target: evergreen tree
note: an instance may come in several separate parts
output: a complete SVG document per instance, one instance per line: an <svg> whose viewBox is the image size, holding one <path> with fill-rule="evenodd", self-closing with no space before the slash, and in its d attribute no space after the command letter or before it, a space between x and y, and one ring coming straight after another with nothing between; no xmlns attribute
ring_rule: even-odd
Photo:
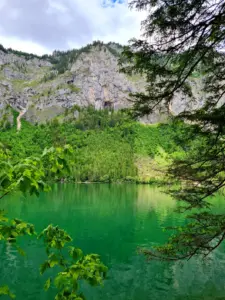
<svg viewBox="0 0 225 300"><path fill-rule="evenodd" d="M224 82L225 74L224 44L225 40L225 1L221 0L210 1L204 0L135 0L130 3L131 8L148 11L148 16L142 23L145 37L141 40L133 39L130 47L127 47L123 53L122 61L127 63L121 69L129 73L140 73L146 76L147 84L146 92L133 95L135 101L133 109L135 115L143 115L148 114L160 107L168 111L174 95L178 93L188 96L191 102L196 100L193 91L193 84L197 85L203 101L202 106L197 109L187 109L174 118L193 124L188 135L183 140L189 150L182 158L175 159L168 171L169 178L179 180L179 188L171 189L170 193L178 200L182 200L179 212L185 210L190 211L189 222L184 227L172 228L177 230L165 245L151 250L144 250L145 254L150 258L170 260L188 259L195 255L201 255L205 257L220 245L225 237L225 214L213 214L207 199L225 186L225 105L224 100L225 86ZM193 79L193 75L198 72L199 78Z"/></svg>

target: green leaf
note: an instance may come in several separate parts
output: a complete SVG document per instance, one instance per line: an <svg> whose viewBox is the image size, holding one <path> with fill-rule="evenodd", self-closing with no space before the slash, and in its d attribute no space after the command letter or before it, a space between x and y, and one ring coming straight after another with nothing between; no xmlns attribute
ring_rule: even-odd
<svg viewBox="0 0 225 300"><path fill-rule="evenodd" d="M48 259L50 267L51 268L55 266L55 265L59 264L59 261L57 256L53 253L54 254L49 255L49 261Z"/></svg>
<svg viewBox="0 0 225 300"><path fill-rule="evenodd" d="M17 248L18 253L22 256L26 256L26 254L24 250L22 248L18 247Z"/></svg>
<svg viewBox="0 0 225 300"><path fill-rule="evenodd" d="M50 278L45 282L44 289L46 291L50 288L51 282L51 278Z"/></svg>
<svg viewBox="0 0 225 300"><path fill-rule="evenodd" d="M5 212L2 210L0 210L0 222L8 222L8 220L5 216Z"/></svg>
<svg viewBox="0 0 225 300"><path fill-rule="evenodd" d="M10 292L9 287L5 285L6 286L0 286L0 296L3 295L7 295L12 299L16 298L15 297L15 295L14 294Z"/></svg>
<svg viewBox="0 0 225 300"><path fill-rule="evenodd" d="M83 253L81 249L72 247L69 249L71 249L70 252L69 251L71 258L72 256L74 260L75 260L82 257L83 255Z"/></svg>
<svg viewBox="0 0 225 300"><path fill-rule="evenodd" d="M67 283L68 285L68 279L67 277L68 273L66 272L60 272L62 273L58 273L54 281L55 286L59 289L62 289Z"/></svg>
<svg viewBox="0 0 225 300"><path fill-rule="evenodd" d="M40 273L42 276L44 272L49 268L50 268L49 262L47 261L43 263L40 267Z"/></svg>

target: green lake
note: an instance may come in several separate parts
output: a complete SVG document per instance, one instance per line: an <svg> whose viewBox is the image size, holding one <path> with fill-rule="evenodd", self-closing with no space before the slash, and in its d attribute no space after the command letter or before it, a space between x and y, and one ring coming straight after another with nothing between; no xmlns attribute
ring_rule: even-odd
<svg viewBox="0 0 225 300"><path fill-rule="evenodd" d="M74 240L74 245L81 248L86 253L99 253L103 261L109 268L108 276L103 287L96 287L83 286L83 290L87 300L142 300L149 299L153 300L164 299L225 299L225 249L224 244L206 259L205 263L198 258L180 263L154 262L147 262L145 258L137 253L137 247L149 247L166 240L167 234L163 231L163 227L185 223L185 216L174 213L176 203L158 189L145 185L116 185L90 184L84 185L60 184L54 185L50 193L41 194L39 198L33 197L13 196L2 199L0 208L6 210L9 216L16 217L35 224L36 230L39 232L50 223L58 225L67 231ZM16 295L16 300L45 300L53 299L56 291L52 289L46 292L42 289L45 281L52 271L47 272L43 277L39 272L39 266L46 258L44 247L34 239L24 239L19 242L27 254L25 258L19 255L10 245L0 245L0 285L7 284ZM224 197L220 196L215 198L216 208L225 212Z"/></svg>

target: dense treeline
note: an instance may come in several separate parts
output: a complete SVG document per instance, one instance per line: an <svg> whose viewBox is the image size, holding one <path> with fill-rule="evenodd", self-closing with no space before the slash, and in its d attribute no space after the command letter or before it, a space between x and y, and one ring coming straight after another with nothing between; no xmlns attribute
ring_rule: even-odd
<svg viewBox="0 0 225 300"><path fill-rule="evenodd" d="M97 111L90 107L86 109L79 109L79 117L75 120L69 117L72 112L66 112L67 121L62 123L57 118L45 124L35 126L25 121L22 122L22 129L18 134L15 124L12 128L2 131L0 135L0 141L6 147L11 150L14 159L19 159L30 156L40 155L44 148L55 147L61 147L67 144L71 145L74 151L73 158L71 161L72 174L66 180L100 182L131 181L138 181L138 174L135 162L137 156L154 158L158 153L159 149L163 149L166 153L172 153L182 148L180 147L178 138L182 131L183 125L172 124L168 125L153 125L145 126L132 120L126 112L115 112L107 110Z"/></svg>

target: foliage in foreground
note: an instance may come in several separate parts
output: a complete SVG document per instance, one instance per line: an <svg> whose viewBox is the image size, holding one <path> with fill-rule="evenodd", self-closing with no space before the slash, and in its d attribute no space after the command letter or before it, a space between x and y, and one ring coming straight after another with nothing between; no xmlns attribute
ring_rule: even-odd
<svg viewBox="0 0 225 300"><path fill-rule="evenodd" d="M201 255L205 258L212 251L218 247L225 238L225 215L217 215L212 213L207 199L225 186L225 106L224 101L225 87L224 83L225 67L224 52L219 50L224 49L225 35L224 27L225 11L224 0L209 1L205 0L190 0L186 1L172 0L165 1L157 0L132 0L129 5L139 10L148 10L148 16L142 23L145 36L149 39L141 40L133 40L130 47L125 50L123 60L126 59L126 64L122 70L129 73L140 73L146 76L147 83L146 92L133 95L135 102L133 110L135 115L148 114L159 108L170 113L170 106L174 95L183 95L182 99L188 98L189 104L198 101L199 105L195 110L187 108L175 118L179 120L184 120L194 124L194 129L186 133L186 138L183 142L188 150L185 156L177 157L167 172L170 179L180 182L179 186L169 192L179 201L182 200L180 210L190 211L189 223L181 228L172 228L176 232L165 246L155 248L155 249L143 251L149 258L157 258L167 260L176 260L190 258L195 255ZM193 73L200 72L200 78L193 79ZM197 94L194 87L198 88Z"/></svg>
<svg viewBox="0 0 225 300"><path fill-rule="evenodd" d="M48 290L53 282L58 291L55 300L64 299L82 299L85 297L81 294L79 294L79 280L86 280L90 285L95 286L101 285L106 275L107 269L100 260L99 255L96 254L84 255L81 249L70 247L66 249L69 254L70 259L67 259L65 255L62 254L62 250L65 249L65 244L72 241L71 237L67 233L56 226L49 225L40 235L39 238L43 238L46 245L46 252L49 258L42 264L40 269L42 274L48 269L57 266L61 266L62 271L57 274L54 280L50 277L45 284L45 290Z"/></svg>
<svg viewBox="0 0 225 300"><path fill-rule="evenodd" d="M61 267L62 271L56 274L55 279L49 278L45 285L45 290L48 290L53 282L58 290L55 299L84 299L84 296L79 289L79 282L83 280L94 286L102 284L106 274L107 269L100 260L99 256L95 254L84 255L81 249L73 247L64 247L67 243L72 242L72 238L63 230L56 226L50 225L37 237L43 240L45 245L48 258L40 267L40 273L43 274L48 268L52 268L57 265ZM68 162L69 158L72 153L70 145L62 148L53 148L44 151L41 157L31 157L22 159L18 161L11 160L9 151L2 146L0 149L0 164L1 168L0 177L0 199L15 191L20 191L24 193L37 194L41 191L47 191L51 188L45 182L50 178L55 179L63 175L68 172ZM8 219L2 210L0 213L0 241L15 246L19 254L24 255L24 251L17 244L17 239L26 235L31 236L37 236L34 225L30 224L18 219ZM10 290L8 286L4 285L0 287L0 295L7 295L12 298L16 297ZM63 250L69 252L70 260L63 254Z"/></svg>

